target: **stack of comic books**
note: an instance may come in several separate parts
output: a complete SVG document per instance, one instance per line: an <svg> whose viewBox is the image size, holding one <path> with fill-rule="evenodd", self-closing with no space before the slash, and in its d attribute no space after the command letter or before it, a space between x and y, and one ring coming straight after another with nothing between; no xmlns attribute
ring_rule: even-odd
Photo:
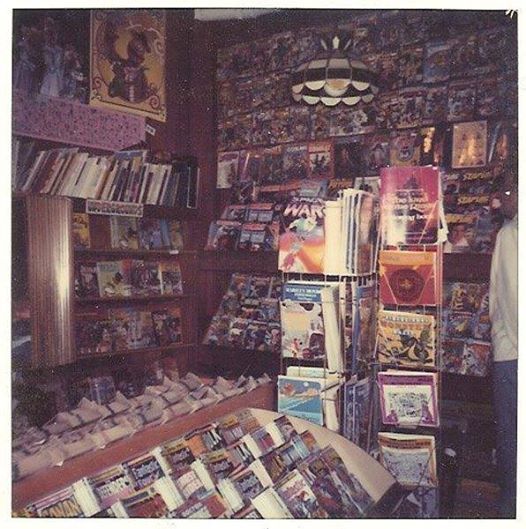
<svg viewBox="0 0 526 529"><path fill-rule="evenodd" d="M364 518L375 503L367 485L363 484L343 461L339 453L331 446L322 448L309 430L298 432L287 416L282 415L265 424L260 424L248 410L240 410L215 422L164 443L144 453L101 471L87 475L66 488L30 504L14 515L32 517L167 518L197 518L206 519L229 518ZM231 435L225 438L225 424Z"/></svg>

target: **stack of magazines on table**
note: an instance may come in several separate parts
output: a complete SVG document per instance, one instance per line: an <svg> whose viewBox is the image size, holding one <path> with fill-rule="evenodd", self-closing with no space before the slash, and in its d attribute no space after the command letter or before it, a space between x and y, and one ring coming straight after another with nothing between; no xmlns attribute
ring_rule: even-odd
<svg viewBox="0 0 526 529"><path fill-rule="evenodd" d="M259 386L272 381L266 374L258 378L241 376L236 381L229 381L220 376L208 383L192 373L188 373L183 377L173 381L165 376L161 385L147 386L143 394L136 397L127 398L120 392L116 392L113 400L102 403L83 397L76 408L66 412L60 412L41 428L31 427L13 440L13 478L19 479L45 468L61 464L65 461L81 454L105 447L110 443L132 435L150 426L158 425L239 394L251 391Z"/></svg>
<svg viewBox="0 0 526 529"><path fill-rule="evenodd" d="M309 430L299 432L286 416L281 415L263 426L250 409L245 408L229 414L212 423L169 441L140 456L83 478L64 489L31 504L14 515L32 517L94 517L239 518L353 518L366 516L375 501L354 474L350 473L341 457L332 446L321 447Z"/></svg>

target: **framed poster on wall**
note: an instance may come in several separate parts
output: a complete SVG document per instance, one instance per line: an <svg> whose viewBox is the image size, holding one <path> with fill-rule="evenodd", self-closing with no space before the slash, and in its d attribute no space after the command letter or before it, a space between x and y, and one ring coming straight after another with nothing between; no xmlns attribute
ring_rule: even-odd
<svg viewBox="0 0 526 529"><path fill-rule="evenodd" d="M165 59L166 17L164 9L120 9L118 10L92 10L91 16L90 81L90 104L143 115L162 122L166 122Z"/></svg>

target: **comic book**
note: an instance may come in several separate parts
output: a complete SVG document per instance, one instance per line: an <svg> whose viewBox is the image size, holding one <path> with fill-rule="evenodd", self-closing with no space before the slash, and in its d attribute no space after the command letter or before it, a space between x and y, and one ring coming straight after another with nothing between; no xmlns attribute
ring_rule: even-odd
<svg viewBox="0 0 526 529"><path fill-rule="evenodd" d="M303 377L294 377L278 375L278 411L290 415L305 419L320 425L324 425L323 413L322 390L324 386L324 379L310 379Z"/></svg>
<svg viewBox="0 0 526 529"><path fill-rule="evenodd" d="M221 215L220 220L229 220L243 222L245 219L247 208L246 204L233 204L226 206Z"/></svg>
<svg viewBox="0 0 526 529"><path fill-rule="evenodd" d="M238 178L238 174L239 152L224 152L218 153L217 168L217 182L216 187L219 189L226 189L231 188L233 184Z"/></svg>
<svg viewBox="0 0 526 529"><path fill-rule="evenodd" d="M447 119L449 122L462 121L468 121L473 118L475 108L476 84L472 81L456 81L450 83L448 87L448 94L447 109L448 107Z"/></svg>
<svg viewBox="0 0 526 529"><path fill-rule="evenodd" d="M490 343L477 340L467 340L464 345L464 352L463 359L462 374L473 376L485 377L489 374L491 366L492 358L491 356L492 352L491 344Z"/></svg>
<svg viewBox="0 0 526 529"><path fill-rule="evenodd" d="M397 513L397 517L403 519L435 519L439 518L439 493L437 487L429 487L419 486L412 490L410 494L406 497L398 509Z"/></svg>
<svg viewBox="0 0 526 529"><path fill-rule="evenodd" d="M162 249L165 243L164 242L162 236L160 219L155 219L143 217L144 218L139 219L138 225L139 233L139 245L141 249L152 250Z"/></svg>
<svg viewBox="0 0 526 529"><path fill-rule="evenodd" d="M276 221L282 208L281 204L277 203L269 202L271 203L253 203L247 206L246 218L244 219L248 222L260 223L264 223L268 224Z"/></svg>
<svg viewBox="0 0 526 529"><path fill-rule="evenodd" d="M295 198L287 204L283 212L279 243L278 268L284 272L323 273L324 233L324 201L319 199Z"/></svg>
<svg viewBox="0 0 526 529"><path fill-rule="evenodd" d="M450 65L451 43L447 41L436 41L426 43L424 66L423 73L423 81L426 83L430 83L443 82L448 80L450 76Z"/></svg>
<svg viewBox="0 0 526 529"><path fill-rule="evenodd" d="M371 386L370 379L368 377L356 382L352 380L347 381L344 386L344 413L342 435L364 450L368 450L368 434L370 415L370 396Z"/></svg>
<svg viewBox="0 0 526 529"><path fill-rule="evenodd" d="M100 294L97 274L98 270L96 262L81 262L76 264L75 269L75 293L78 297L83 298L98 297Z"/></svg>
<svg viewBox="0 0 526 529"><path fill-rule="evenodd" d="M131 296L132 292L130 281L130 279L124 270L123 261L99 261L97 264L97 273L99 288L99 293L100 297L112 297Z"/></svg>
<svg viewBox="0 0 526 529"><path fill-rule="evenodd" d="M382 418L383 423L399 426L428 426L437 427L439 423L437 395L437 374L411 371L399 371L390 370L378 373L378 380L380 395Z"/></svg>
<svg viewBox="0 0 526 529"><path fill-rule="evenodd" d="M138 228L137 217L111 216L110 219L111 245L112 248L128 249L139 249Z"/></svg>
<svg viewBox="0 0 526 529"><path fill-rule="evenodd" d="M391 134L389 146L389 160L391 166L418 166L420 155L420 150L419 146L420 138L416 131L396 131Z"/></svg>
<svg viewBox="0 0 526 529"><path fill-rule="evenodd" d="M77 350L80 355L84 355L107 354L112 352L113 348L112 325L111 320L105 318L101 320L98 316L94 318L88 318L84 317L76 321L76 336Z"/></svg>
<svg viewBox="0 0 526 529"><path fill-rule="evenodd" d="M307 178L309 170L309 156L307 144L299 144L295 145L285 145L283 149L283 180L285 181L303 179Z"/></svg>
<svg viewBox="0 0 526 529"><path fill-rule="evenodd" d="M399 129L403 129L416 127L421 124L421 117L426 93L424 88L406 88L399 91L399 111L397 127Z"/></svg>
<svg viewBox="0 0 526 529"><path fill-rule="evenodd" d="M380 363L393 364L403 366L414 367L435 366L435 316L405 312L379 310L378 316L378 359Z"/></svg>
<svg viewBox="0 0 526 529"><path fill-rule="evenodd" d="M448 104L448 97L447 86L437 85L439 86L431 86L427 88L422 110L422 125L428 125L445 122L447 117Z"/></svg>
<svg viewBox="0 0 526 529"><path fill-rule="evenodd" d="M438 125L438 126L422 127L419 132L419 146L420 156L419 165L424 165L444 166L444 154L446 130L445 126Z"/></svg>
<svg viewBox="0 0 526 529"><path fill-rule="evenodd" d="M334 140L334 178L352 182L362 175L362 152L360 138L343 137Z"/></svg>
<svg viewBox="0 0 526 529"><path fill-rule="evenodd" d="M463 368L464 344L464 340L457 340L443 339L441 345L441 370L450 373L462 374Z"/></svg>
<svg viewBox="0 0 526 529"><path fill-rule="evenodd" d="M181 327L181 309L178 307L171 307L168 309L164 309L152 311L152 318L155 336L160 347L182 342Z"/></svg>
<svg viewBox="0 0 526 529"><path fill-rule="evenodd" d="M473 121L471 122L453 124L452 156L451 165L452 168L482 167L486 165L487 153L487 121Z"/></svg>
<svg viewBox="0 0 526 529"><path fill-rule="evenodd" d="M180 266L178 262L168 261L161 261L159 265L161 292L164 295L183 295L183 286Z"/></svg>
<svg viewBox="0 0 526 529"><path fill-rule="evenodd" d="M138 337L136 316L137 314L135 310L130 308L117 308L109 310L109 315L112 327L113 350L118 351L126 351L127 349L136 347L136 341Z"/></svg>
<svg viewBox="0 0 526 529"><path fill-rule="evenodd" d="M176 252L181 252L184 247L184 227L182 222L178 220L172 220L167 221L168 227L168 235L169 245L170 249ZM163 228L163 223L161 223L161 228Z"/></svg>
<svg viewBox="0 0 526 529"><path fill-rule="evenodd" d="M317 142L310 142L308 145L309 167L308 174L309 178L322 178L329 179L334 176L334 159L332 141L319 141Z"/></svg>
<svg viewBox="0 0 526 529"><path fill-rule="evenodd" d="M363 176L375 176L379 174L381 168L386 167L390 165L390 138L388 133L379 133L365 136L363 142L363 154L365 170Z"/></svg>
<svg viewBox="0 0 526 529"><path fill-rule="evenodd" d="M279 222L267 223L268 224L262 223L246 222L241 226L237 248L238 250L259 251L277 251L279 242Z"/></svg>
<svg viewBox="0 0 526 529"><path fill-rule="evenodd" d="M156 449L153 451L148 453L127 461L123 465L128 474L133 481L134 489L138 491L152 484L159 479L165 476L165 474L158 459L160 455L160 450Z"/></svg>
<svg viewBox="0 0 526 529"><path fill-rule="evenodd" d="M220 494L214 491L209 491L207 494L199 498L193 498L186 501L179 507L169 514L169 518L207 519L223 518L227 511L227 507Z"/></svg>
<svg viewBox="0 0 526 529"><path fill-rule="evenodd" d="M397 480L401 485L411 487L421 486L436 487L438 483L437 474L435 440L434 436L379 432L378 437L381 463Z"/></svg>
<svg viewBox="0 0 526 529"><path fill-rule="evenodd" d="M86 482L91 488L97 499L101 509L108 508L120 499L127 497L134 493L133 481L126 471L123 465L117 465L106 470L89 477Z"/></svg>
<svg viewBox="0 0 526 529"><path fill-rule="evenodd" d="M289 282L284 285L283 300L281 304L282 340L282 357L318 359L325 357L326 350L325 345L325 330L321 294L324 285L293 282Z"/></svg>
<svg viewBox="0 0 526 529"><path fill-rule="evenodd" d="M282 149L281 144L273 147L269 147L262 149L261 154L260 181L262 185L280 184L283 180L282 159Z"/></svg>
<svg viewBox="0 0 526 529"><path fill-rule="evenodd" d="M222 220L218 220L211 223L209 231L207 244L205 249L218 251L233 250L237 249L238 240L241 227L241 223L237 221Z"/></svg>
<svg viewBox="0 0 526 529"><path fill-rule="evenodd" d="M352 283L351 307L352 313L351 317L352 325L352 330L350 350L347 354L347 366L354 373L368 365L374 361L374 356L376 337L376 329L377 321L376 312L377 308L376 287L376 280L369 278L364 284Z"/></svg>
<svg viewBox="0 0 526 529"><path fill-rule="evenodd" d="M72 220L72 230L73 244L75 249L81 249L90 248L91 243L90 242L89 215L85 213L73 213Z"/></svg>
<svg viewBox="0 0 526 529"><path fill-rule="evenodd" d="M281 498L294 518L324 519L329 518L329 514L320 504L316 496L301 473L297 470L293 470L278 484L275 487L276 492Z"/></svg>
<svg viewBox="0 0 526 529"><path fill-rule="evenodd" d="M428 305L436 305L438 297L437 286L437 252L392 251L384 250L380 252L380 301L387 305L401 305L405 306Z"/></svg>
<svg viewBox="0 0 526 529"><path fill-rule="evenodd" d="M399 51L399 86L401 87L418 85L422 82L423 72L422 74L424 50L420 45L403 46Z"/></svg>

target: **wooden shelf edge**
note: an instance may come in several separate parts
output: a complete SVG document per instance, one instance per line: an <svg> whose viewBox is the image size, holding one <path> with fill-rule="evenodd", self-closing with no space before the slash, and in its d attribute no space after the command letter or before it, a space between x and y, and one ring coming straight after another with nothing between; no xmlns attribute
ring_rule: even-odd
<svg viewBox="0 0 526 529"><path fill-rule="evenodd" d="M86 355L77 355L75 361L77 362L96 359L110 358L138 354L148 354L161 353L173 351L181 351L195 347L195 344L172 344L172 345L156 347L143 348L124 350L110 353Z"/></svg>
<svg viewBox="0 0 526 529"><path fill-rule="evenodd" d="M139 455L163 443L176 438L198 427L203 426L222 416L241 408L250 407L271 410L275 409L275 384L269 383L250 392L227 399L216 404L196 411L188 415L174 419L164 424L147 428L126 439L117 441L103 449L81 455L66 461L62 466L45 469L13 483L12 490L12 509L17 510L36 500L61 489L80 479Z"/></svg>

